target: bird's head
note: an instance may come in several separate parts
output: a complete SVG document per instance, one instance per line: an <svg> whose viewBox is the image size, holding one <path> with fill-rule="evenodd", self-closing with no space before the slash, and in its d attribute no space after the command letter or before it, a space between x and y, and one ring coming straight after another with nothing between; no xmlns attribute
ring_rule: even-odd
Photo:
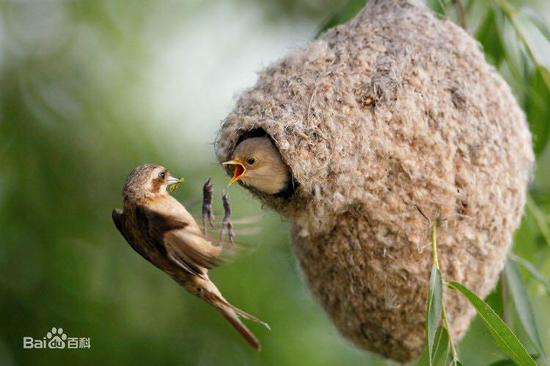
<svg viewBox="0 0 550 366"><path fill-rule="evenodd" d="M280 153L268 137L255 137L246 139L237 145L231 159L221 164L233 166L233 175L229 183L230 185L238 181L246 185L268 194L277 194L284 190L289 183L290 173L288 168L283 161Z"/></svg>
<svg viewBox="0 0 550 366"><path fill-rule="evenodd" d="M172 192L183 182L183 178L174 177L169 170L162 166L153 164L143 164L132 170L128 176L123 191L124 198L154 198L155 196L168 194L168 191Z"/></svg>

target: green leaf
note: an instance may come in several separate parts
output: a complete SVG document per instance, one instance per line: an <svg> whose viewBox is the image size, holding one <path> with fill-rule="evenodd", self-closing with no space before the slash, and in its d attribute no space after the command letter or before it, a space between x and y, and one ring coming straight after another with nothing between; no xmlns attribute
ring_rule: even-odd
<svg viewBox="0 0 550 366"><path fill-rule="evenodd" d="M434 263L431 271L429 293L427 307L426 332L427 336L428 352L431 366L434 358L434 341L437 330L441 321L442 305L442 289L443 287L441 273Z"/></svg>
<svg viewBox="0 0 550 366"><path fill-rule="evenodd" d="M524 6L522 9L523 14L528 17L544 36L546 39L550 39L550 26L547 22L544 15L540 11L540 9L535 9L535 7L531 5L532 6Z"/></svg>
<svg viewBox="0 0 550 366"><path fill-rule="evenodd" d="M541 30L536 25L532 19L523 11L521 11L511 15L510 17L518 32L520 37L525 43L536 64L544 67L548 70L550 70L550 43Z"/></svg>
<svg viewBox="0 0 550 366"><path fill-rule="evenodd" d="M514 262L508 260L504 269L504 274L514 305L517 314L523 327L540 354L544 365L548 365L548 361L544 352L544 348L537 328L529 296L522 278Z"/></svg>
<svg viewBox="0 0 550 366"><path fill-rule="evenodd" d="M482 45L485 56L488 60L488 61L497 66L500 65L505 55L505 49L501 37L498 36L502 31L496 32L497 24L497 16L494 11L489 11L486 15L484 19L478 27L475 37L480 43Z"/></svg>
<svg viewBox="0 0 550 366"><path fill-rule="evenodd" d="M510 18L501 12L495 11L494 14L496 27L497 31L495 37L499 37L503 50L503 61L505 61L512 64L514 69L517 69L522 72L523 70L523 63L524 59L522 51L523 44L519 40L516 28Z"/></svg>
<svg viewBox="0 0 550 366"><path fill-rule="evenodd" d="M525 103L525 109L533 137L534 152L539 155L543 152L550 138L550 123L547 122L550 117L550 87L550 73L543 66L537 66L534 73L530 76L528 81L529 89Z"/></svg>
<svg viewBox="0 0 550 366"><path fill-rule="evenodd" d="M483 24L489 13L493 11L493 8L490 1L470 1L466 3L467 30L469 34L477 34L480 29L481 25ZM490 33L495 33L494 31Z"/></svg>
<svg viewBox="0 0 550 366"><path fill-rule="evenodd" d="M485 302L500 316L498 317L504 318L503 313L504 315L504 308L503 299L504 295L502 292L502 287L499 281L495 287L485 299Z"/></svg>
<svg viewBox="0 0 550 366"><path fill-rule="evenodd" d="M434 264L431 271L428 297L427 301L426 320L426 344L424 350L417 365L427 366L428 365L433 365L436 345L435 343L441 320L442 310L442 289L443 287L441 273L435 264Z"/></svg>
<svg viewBox="0 0 550 366"><path fill-rule="evenodd" d="M550 43L548 39L550 32L550 28L539 14L531 7L525 6L519 11L514 8L507 0L494 0L502 12L509 20L512 24L519 39L526 49L528 55L535 66L541 70L542 78L549 89L550 87ZM507 42L513 44L517 42Z"/></svg>
<svg viewBox="0 0 550 366"><path fill-rule="evenodd" d="M429 354L429 350L427 346L427 339L422 353L416 366L429 366L431 361L430 358Z"/></svg>
<svg viewBox="0 0 550 366"><path fill-rule="evenodd" d="M519 366L536 366L536 363L515 335L497 315L492 308L471 291L461 284L457 282L451 282L448 286L462 293L474 307L495 341L496 345Z"/></svg>
<svg viewBox="0 0 550 366"><path fill-rule="evenodd" d="M509 257L512 260L523 267L532 277L534 279L541 283L545 288L548 295L550 295L550 281L541 273L538 270L533 264L526 260L514 254L510 254Z"/></svg>
<svg viewBox="0 0 550 366"><path fill-rule="evenodd" d="M437 329L434 339L433 350L432 358L430 359L429 351L426 346L416 366L426 366L430 365L435 366L447 366L447 363L449 355L450 340L448 332L446 328L440 325Z"/></svg>
<svg viewBox="0 0 550 366"><path fill-rule="evenodd" d="M544 26L544 30L537 26L537 21L528 15L535 12L526 6L519 10L518 10L507 1L509 0L494 0L502 12L512 23L520 40L525 46L533 62L537 65L543 66L548 70L550 70L550 43L545 35L547 30Z"/></svg>
<svg viewBox="0 0 550 366"><path fill-rule="evenodd" d="M332 15L320 28L315 38L318 38L320 34L329 29L333 27L344 23L350 19L358 13L365 5L367 1L365 0L348 0L345 4Z"/></svg>
<svg viewBox="0 0 550 366"><path fill-rule="evenodd" d="M490 364L489 366L516 366L516 362L515 364L511 359L501 359L503 360L499 360Z"/></svg>
<svg viewBox="0 0 550 366"><path fill-rule="evenodd" d="M426 0L426 3L431 10L437 15L442 17L446 16L446 12L447 4L445 4L446 0Z"/></svg>
<svg viewBox="0 0 550 366"><path fill-rule="evenodd" d="M528 211L532 214L536 222L541 234L544 238L547 244L550 245L550 226L547 221L544 214L530 195L527 195L527 207Z"/></svg>
<svg viewBox="0 0 550 366"><path fill-rule="evenodd" d="M490 366L516 366L516 363L510 359L506 358L507 359L502 359L494 362L489 365ZM534 354L534 356L532 353L531 357L536 360L538 359L538 355Z"/></svg>
<svg viewBox="0 0 550 366"><path fill-rule="evenodd" d="M544 68L540 68L539 71L540 72L545 83L548 89L549 91L550 89L550 72L548 69Z"/></svg>
<svg viewBox="0 0 550 366"><path fill-rule="evenodd" d="M450 340L448 332L446 328L440 325L437 330L435 337L435 341L433 347L432 366L447 366L447 362L449 357L449 345Z"/></svg>

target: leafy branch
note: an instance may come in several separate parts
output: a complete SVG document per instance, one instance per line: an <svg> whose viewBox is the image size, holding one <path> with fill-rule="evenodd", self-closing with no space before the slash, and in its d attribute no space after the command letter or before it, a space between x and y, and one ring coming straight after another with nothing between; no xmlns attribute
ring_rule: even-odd
<svg viewBox="0 0 550 366"><path fill-rule="evenodd" d="M544 34L549 32L543 32L531 21L521 11L517 11L507 0L493 0L502 13L508 18L514 29L519 40L524 46L530 59L536 67L540 69L544 80L550 89L550 59L545 58L550 55L550 44Z"/></svg>
<svg viewBox="0 0 550 366"><path fill-rule="evenodd" d="M448 355L449 348L451 352L451 366L457 366L461 365L458 359L458 354L452 338L443 297L443 279L440 268L437 249L437 231L438 219L431 220L421 211L419 207L416 207L423 217L427 219L431 228L432 269L431 270L429 291L427 305L426 330L426 347L418 363L419 366L427 365L432 366L447 365Z"/></svg>
<svg viewBox="0 0 550 366"><path fill-rule="evenodd" d="M430 222L432 245L432 266L429 292L427 302L426 337L426 346L417 366L444 366L448 365L448 348L451 352L450 366L461 366L455 345L452 339L446 312L442 289L444 281L440 269L437 248L437 225L439 220L431 220L417 207L420 213ZM474 307L497 345L514 363L520 366L536 366L535 360L528 352L526 348L507 325L489 305L461 283L453 281L447 284L449 288L459 291ZM513 293L516 306L524 310L519 316L532 341L542 353L545 365L546 360L529 305L524 301L527 297L525 293L520 296L516 292L525 290L516 268L508 266L505 271L507 280L512 283L510 287Z"/></svg>

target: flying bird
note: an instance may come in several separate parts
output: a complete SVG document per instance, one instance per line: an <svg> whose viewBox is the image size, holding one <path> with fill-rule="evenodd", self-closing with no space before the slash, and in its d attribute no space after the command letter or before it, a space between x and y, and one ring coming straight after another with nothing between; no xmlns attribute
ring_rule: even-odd
<svg viewBox="0 0 550 366"><path fill-rule="evenodd" d="M230 185L238 181L261 192L272 195L285 196L291 195L295 187L295 183L291 176L289 168L284 162L279 152L271 140L267 137L251 137L240 142L235 149L231 160L221 163L225 165L233 166L233 176L229 183Z"/></svg>
<svg viewBox="0 0 550 366"><path fill-rule="evenodd" d="M226 211L221 235L222 239L218 245L214 245L184 206L169 194L184 180L175 177L164 167L152 164L145 164L137 167L129 174L123 189L123 210L115 209L112 213L114 224L133 249L149 262L166 273L190 293L200 298L217 309L256 351L260 351L260 343L251 331L241 322L240 317L262 324L269 329L268 324L237 308L228 302L209 278L208 271L221 263L224 248L223 241L226 230L231 242L234 235L231 228L229 202L224 194L224 207ZM209 179L204 186L203 209L204 227L212 222L211 205L212 187Z"/></svg>

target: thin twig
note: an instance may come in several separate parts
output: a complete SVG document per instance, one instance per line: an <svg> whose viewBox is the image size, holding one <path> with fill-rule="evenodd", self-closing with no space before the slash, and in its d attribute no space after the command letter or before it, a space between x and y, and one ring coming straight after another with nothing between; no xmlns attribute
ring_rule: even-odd
<svg viewBox="0 0 550 366"><path fill-rule="evenodd" d="M428 216L424 214L422 210L421 210L419 206L415 205L415 207L423 217L427 220L430 225L431 228L431 221L428 217Z"/></svg>

